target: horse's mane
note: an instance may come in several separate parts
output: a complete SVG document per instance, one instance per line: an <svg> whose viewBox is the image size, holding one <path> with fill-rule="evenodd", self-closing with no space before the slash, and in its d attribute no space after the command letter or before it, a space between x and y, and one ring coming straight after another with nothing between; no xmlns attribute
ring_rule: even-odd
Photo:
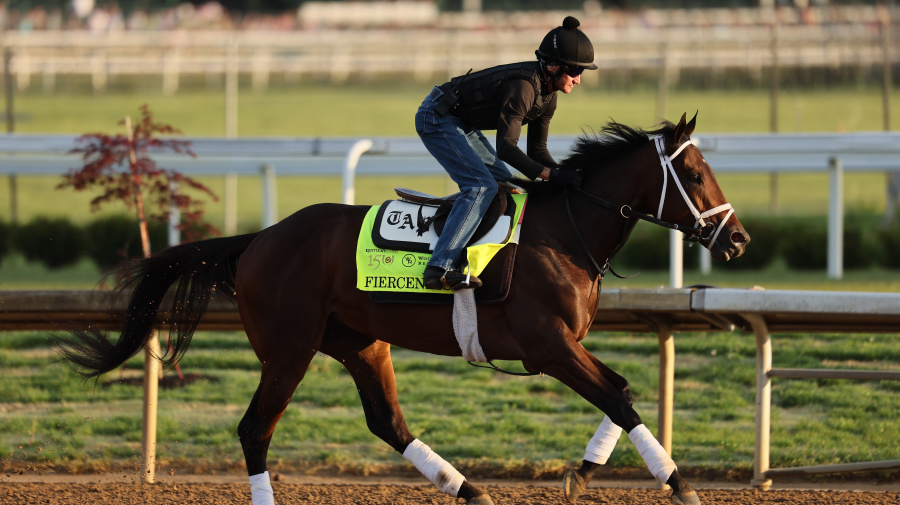
<svg viewBox="0 0 900 505"><path fill-rule="evenodd" d="M667 121L662 122L653 130L646 130L625 125L612 121L596 132L586 132L576 140L572 147L571 154L561 161L560 168L564 170L579 169L584 173L602 170L609 166L608 162L645 145L650 142L650 138L656 135L663 135L671 132L675 129L675 125ZM524 189L529 193L542 193L558 191L560 187L540 181L536 182L519 179L511 181Z"/></svg>

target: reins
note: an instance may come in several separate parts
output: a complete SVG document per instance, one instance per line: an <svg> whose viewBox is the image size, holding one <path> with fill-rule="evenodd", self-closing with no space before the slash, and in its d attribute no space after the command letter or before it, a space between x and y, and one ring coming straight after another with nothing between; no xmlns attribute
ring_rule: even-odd
<svg viewBox="0 0 900 505"><path fill-rule="evenodd" d="M668 221L657 218L652 215L639 212L634 210L628 205L618 206L602 198L588 192L580 187L572 188L605 208L617 211L625 218L635 218L646 221L659 226L679 231L686 235L687 240L695 242L705 239L704 234L711 233L709 227L686 227L673 222Z"/></svg>

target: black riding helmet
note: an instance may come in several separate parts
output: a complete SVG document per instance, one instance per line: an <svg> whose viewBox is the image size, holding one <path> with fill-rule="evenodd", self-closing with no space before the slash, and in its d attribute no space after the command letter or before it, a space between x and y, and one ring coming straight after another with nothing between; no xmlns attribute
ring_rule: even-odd
<svg viewBox="0 0 900 505"><path fill-rule="evenodd" d="M538 58L548 63L557 63L570 68L577 67L589 70L595 70L599 68L593 63L594 55L592 43L586 35L578 29L580 22L572 16L567 16L564 20L562 25L550 31L544 38L535 53Z"/></svg>

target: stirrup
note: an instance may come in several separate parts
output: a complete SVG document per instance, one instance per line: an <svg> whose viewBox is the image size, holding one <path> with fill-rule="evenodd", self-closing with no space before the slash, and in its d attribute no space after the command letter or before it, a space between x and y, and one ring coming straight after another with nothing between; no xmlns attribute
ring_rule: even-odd
<svg viewBox="0 0 900 505"><path fill-rule="evenodd" d="M456 291L463 289L473 289L483 286L482 281L476 276L470 274L472 273L465 274L454 270L444 271L439 267L428 265L424 274L424 287L427 289L449 289Z"/></svg>

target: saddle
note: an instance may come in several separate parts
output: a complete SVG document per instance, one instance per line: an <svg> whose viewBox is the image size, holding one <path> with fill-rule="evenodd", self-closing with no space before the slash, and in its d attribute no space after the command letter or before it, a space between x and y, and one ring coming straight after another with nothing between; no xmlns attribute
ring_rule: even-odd
<svg viewBox="0 0 900 505"><path fill-rule="evenodd" d="M377 246L388 249L430 253L443 230L449 213L461 193L457 193L444 197L438 197L407 188L394 188L401 200L388 200L379 208L372 234L373 243ZM512 199L510 188L517 189L508 185L502 185L467 246L481 242L502 243L508 239L513 226L512 217L516 207Z"/></svg>

